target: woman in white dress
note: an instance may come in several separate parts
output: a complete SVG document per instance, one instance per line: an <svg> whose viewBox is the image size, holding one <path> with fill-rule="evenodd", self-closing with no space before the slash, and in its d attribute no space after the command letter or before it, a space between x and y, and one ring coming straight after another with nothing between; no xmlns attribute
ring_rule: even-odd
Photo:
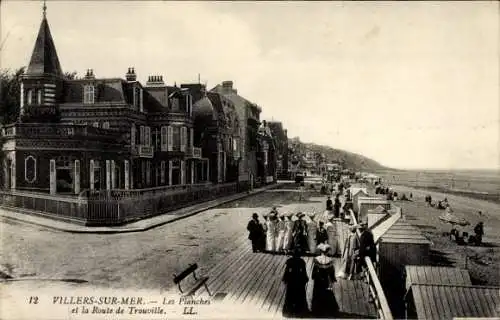
<svg viewBox="0 0 500 320"><path fill-rule="evenodd" d="M267 229L266 236L266 251L270 252L274 252L275 250L276 227L276 216L274 213L270 213L267 221L266 222Z"/></svg>
<svg viewBox="0 0 500 320"><path fill-rule="evenodd" d="M284 251L284 246L286 227L285 215L286 214L283 213L279 214L279 219L277 223L277 230L276 247L275 245L276 251L280 252Z"/></svg>

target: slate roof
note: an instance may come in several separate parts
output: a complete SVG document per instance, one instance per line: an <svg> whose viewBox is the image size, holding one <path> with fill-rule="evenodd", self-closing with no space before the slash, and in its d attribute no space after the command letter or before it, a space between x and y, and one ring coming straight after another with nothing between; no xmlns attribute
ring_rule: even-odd
<svg viewBox="0 0 500 320"><path fill-rule="evenodd" d="M389 242L393 243L424 244L430 244L431 242L423 235L421 231L406 222L400 217L400 218L395 221L383 234L376 238L376 242L379 239L385 243ZM390 218L385 221L391 220ZM379 224L383 226L383 223Z"/></svg>
<svg viewBox="0 0 500 320"><path fill-rule="evenodd" d="M58 76L62 76L63 75L54 43L49 27L47 19L44 17L41 23L38 34L29 64L26 73L28 75L35 75L50 74Z"/></svg>
<svg viewBox="0 0 500 320"><path fill-rule="evenodd" d="M132 102L128 98L126 94L127 87L124 88L127 84L123 79L95 79L90 80L86 79L79 79L77 80L69 80L65 81L64 90L64 103L83 103L83 89L85 83L93 83L96 91L95 101L96 103L103 102L110 102L121 103Z"/></svg>
<svg viewBox="0 0 500 320"><path fill-rule="evenodd" d="M415 306L418 319L452 319L456 317L500 317L500 287L469 286L465 285L413 284L410 290Z"/></svg>
<svg viewBox="0 0 500 320"><path fill-rule="evenodd" d="M412 284L436 284L459 285L472 285L471 279L468 270L459 268L421 265L405 265L406 285L406 290L409 290Z"/></svg>

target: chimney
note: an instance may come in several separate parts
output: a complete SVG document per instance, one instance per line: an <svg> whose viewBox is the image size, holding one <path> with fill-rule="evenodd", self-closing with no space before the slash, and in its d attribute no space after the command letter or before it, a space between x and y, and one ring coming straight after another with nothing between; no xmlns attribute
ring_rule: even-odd
<svg viewBox="0 0 500 320"><path fill-rule="evenodd" d="M86 75L85 75L84 79L95 79L94 72L93 74L93 69L87 69Z"/></svg>
<svg viewBox="0 0 500 320"><path fill-rule="evenodd" d="M165 85L165 83L163 79L163 76L157 75L150 75L152 76L148 76L148 81L147 79L146 86L149 87L164 87Z"/></svg>
<svg viewBox="0 0 500 320"><path fill-rule="evenodd" d="M223 92L226 93L230 93L234 91L233 88L233 81L224 81L222 82Z"/></svg>
<svg viewBox="0 0 500 320"><path fill-rule="evenodd" d="M134 67L130 67L129 69L128 67L128 72L126 74L126 80L129 82L135 82L137 77L136 78L135 69Z"/></svg>

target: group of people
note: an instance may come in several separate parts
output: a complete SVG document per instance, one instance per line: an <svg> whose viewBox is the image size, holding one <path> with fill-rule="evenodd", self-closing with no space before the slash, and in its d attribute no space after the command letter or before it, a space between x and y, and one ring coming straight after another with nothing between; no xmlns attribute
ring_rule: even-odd
<svg viewBox="0 0 500 320"><path fill-rule="evenodd" d="M253 252L281 253L286 254L298 249L303 253L315 253L318 244L328 244L330 247L330 255L335 255L337 247L336 230L332 221L335 216L333 213L329 213L321 215L311 212L307 214L300 212L296 214L290 213L278 213L277 209L274 207L269 214L263 215L264 219L263 223L259 222L259 217L257 213L253 214L251 219L247 226L249 233L249 240L251 240Z"/></svg>
<svg viewBox="0 0 500 320"><path fill-rule="evenodd" d="M306 294L307 284L310 280L307 273L305 261L301 257L301 251L300 247L294 249L292 257L287 260L285 267L285 272L282 279L287 286L283 314L288 317L305 317L311 315L316 318L334 318L338 315L339 307L334 294L333 285L337 281L337 277L347 277L351 279L360 274L365 266L365 257L369 257L374 263L376 258L376 249L373 234L368 229L366 223L350 227L351 233L346 243L342 257L342 263L338 274L335 273L334 260L328 254L330 247L327 243L320 243L317 247L319 255L314 258L313 269L311 275L313 281L313 291L310 311L307 301ZM357 235L356 229L360 229L360 236Z"/></svg>

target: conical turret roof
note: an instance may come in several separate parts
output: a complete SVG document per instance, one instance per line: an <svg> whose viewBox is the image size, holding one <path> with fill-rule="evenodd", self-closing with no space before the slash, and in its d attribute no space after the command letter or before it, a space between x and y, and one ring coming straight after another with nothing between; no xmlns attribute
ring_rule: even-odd
<svg viewBox="0 0 500 320"><path fill-rule="evenodd" d="M49 74L58 76L62 76L62 72L55 46L50 31L47 19L44 15L38 34L35 45L28 68L26 74L31 75L40 75Z"/></svg>

